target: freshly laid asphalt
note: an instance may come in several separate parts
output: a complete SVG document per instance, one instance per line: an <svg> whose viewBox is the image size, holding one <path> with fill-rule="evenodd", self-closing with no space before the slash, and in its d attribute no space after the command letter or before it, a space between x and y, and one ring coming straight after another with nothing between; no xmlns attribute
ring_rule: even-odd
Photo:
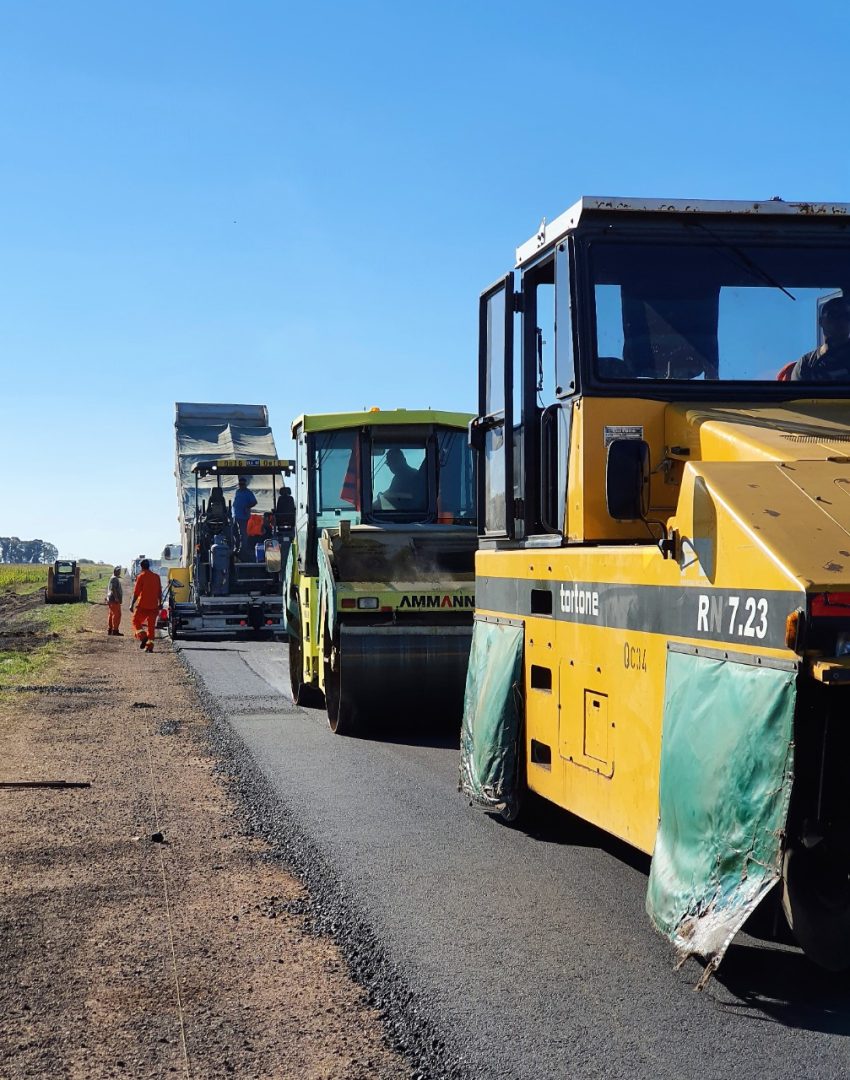
<svg viewBox="0 0 850 1080"><path fill-rule="evenodd" d="M218 750L229 763L254 827L270 835L313 894L317 924L336 936L373 1000L386 1012L392 1040L408 1052L416 1076L532 1080L555 1078L675 1078L681 1080L844 1078L850 1074L850 978L819 972L798 951L739 935L706 991L693 990L702 970L693 960L676 973L672 948L651 929L644 907L649 860L553 808L541 808L526 828L510 828L469 805L457 791L457 735L445 727L433 734L411 729L401 706L396 731L366 740L333 736L322 710L298 708L290 698L286 648L277 642L204 642L176 644L218 721Z"/></svg>

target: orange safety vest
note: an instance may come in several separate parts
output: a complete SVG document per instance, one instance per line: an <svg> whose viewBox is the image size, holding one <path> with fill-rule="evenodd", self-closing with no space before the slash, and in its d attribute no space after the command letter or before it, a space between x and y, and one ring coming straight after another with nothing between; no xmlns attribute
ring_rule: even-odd
<svg viewBox="0 0 850 1080"><path fill-rule="evenodd" d="M248 536L253 537L262 537L265 531L262 514L251 514L248 520L246 530Z"/></svg>

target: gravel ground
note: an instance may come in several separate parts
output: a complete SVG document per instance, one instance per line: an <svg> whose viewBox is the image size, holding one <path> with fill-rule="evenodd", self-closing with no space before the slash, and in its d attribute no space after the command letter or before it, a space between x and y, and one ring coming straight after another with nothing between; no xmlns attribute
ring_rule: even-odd
<svg viewBox="0 0 850 1080"><path fill-rule="evenodd" d="M0 1077L288 1077L357 1080L407 1077L416 1071L389 1043L410 1048L391 1015L385 1024L327 932L341 929L322 920L301 882L283 869L266 841L246 830L231 778L233 766L222 769L209 748L219 743L193 684L165 642L149 657L134 647L125 618L123 639L105 636L105 607L91 604L85 631L68 636L66 652L47 685L0 693L1 782L25 781L30 787L0 787L4 828L0 848L0 967ZM87 787L45 787L44 781L66 781Z"/></svg>

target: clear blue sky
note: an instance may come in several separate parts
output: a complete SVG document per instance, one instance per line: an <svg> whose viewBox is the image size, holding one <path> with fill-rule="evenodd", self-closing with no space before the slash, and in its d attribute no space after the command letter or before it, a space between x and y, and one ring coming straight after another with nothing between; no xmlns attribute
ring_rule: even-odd
<svg viewBox="0 0 850 1080"><path fill-rule="evenodd" d="M850 200L847 109L849 8L834 0L810 10L791 3L745 4L490 2L257 2L0 3L0 237L3 468L0 534L52 540L64 554L124 561L140 551L157 554L177 533L173 462L173 404L176 400L267 402L281 454L289 453L288 422L299 412L383 406L474 408L477 295L511 265L515 246L583 194Z"/></svg>

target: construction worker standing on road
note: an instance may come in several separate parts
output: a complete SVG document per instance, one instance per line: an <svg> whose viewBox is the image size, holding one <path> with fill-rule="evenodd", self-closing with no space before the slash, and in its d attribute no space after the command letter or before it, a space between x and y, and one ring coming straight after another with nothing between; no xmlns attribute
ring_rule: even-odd
<svg viewBox="0 0 850 1080"><path fill-rule="evenodd" d="M144 558L141 562L141 571L136 579L130 610L133 615L132 623L135 637L140 643L139 647L152 653L155 634L156 621L162 602L162 589L160 576L150 570L150 561Z"/></svg>
<svg viewBox="0 0 850 1080"><path fill-rule="evenodd" d="M248 536L247 527L251 510L257 503L257 499L249 488L246 476L238 476L238 489L233 498L232 505L232 512L239 529L240 557L243 561L253 561L251 555L251 545L252 541Z"/></svg>
<svg viewBox="0 0 850 1080"><path fill-rule="evenodd" d="M108 636L123 636L119 629L122 611L123 593L121 581L121 566L116 566L108 584L106 598L109 612L108 617Z"/></svg>

